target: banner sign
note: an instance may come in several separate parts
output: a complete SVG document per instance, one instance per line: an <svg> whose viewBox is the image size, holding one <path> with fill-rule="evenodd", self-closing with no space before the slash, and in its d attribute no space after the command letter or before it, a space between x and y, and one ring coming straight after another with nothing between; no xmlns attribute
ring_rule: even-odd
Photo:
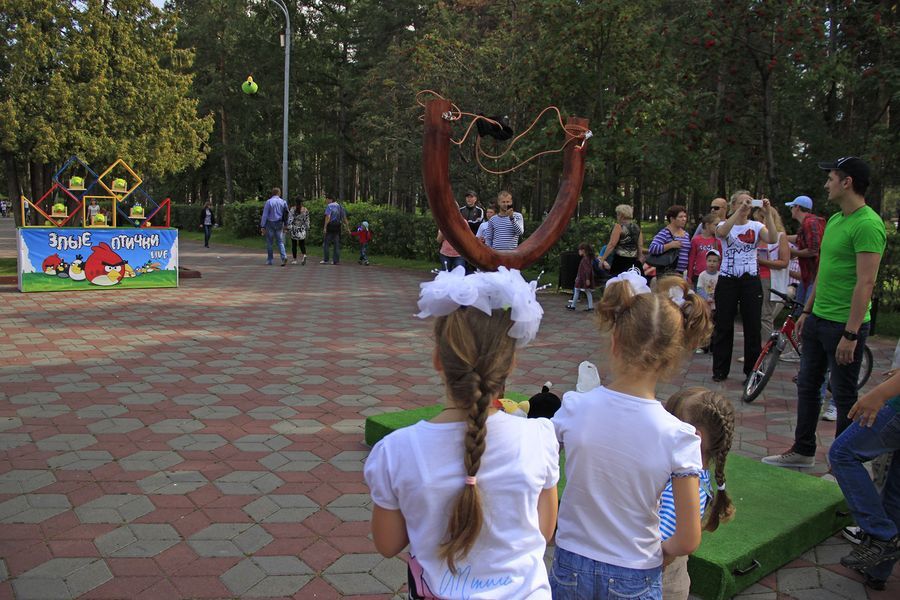
<svg viewBox="0 0 900 600"><path fill-rule="evenodd" d="M19 291L31 292L174 287L178 287L178 229L111 229L94 227L85 229L75 228L17 228Z"/></svg>

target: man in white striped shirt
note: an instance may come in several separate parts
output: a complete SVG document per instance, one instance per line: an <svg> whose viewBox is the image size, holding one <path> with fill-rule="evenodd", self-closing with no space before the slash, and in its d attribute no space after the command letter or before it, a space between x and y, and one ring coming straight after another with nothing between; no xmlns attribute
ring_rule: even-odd
<svg viewBox="0 0 900 600"><path fill-rule="evenodd" d="M513 210L513 201L511 193L505 190L498 193L497 206L497 214L490 219L484 234L484 242L494 250L514 250L518 245L520 236L524 234L524 219L522 214Z"/></svg>

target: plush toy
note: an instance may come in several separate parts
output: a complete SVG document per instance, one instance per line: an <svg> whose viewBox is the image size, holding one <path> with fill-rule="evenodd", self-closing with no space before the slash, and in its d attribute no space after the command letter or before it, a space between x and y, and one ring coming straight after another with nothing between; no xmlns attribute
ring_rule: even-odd
<svg viewBox="0 0 900 600"><path fill-rule="evenodd" d="M578 374L578 378L576 386L576 390L582 393L590 391L601 385L600 377L596 366L592 363L588 361L584 361L579 364Z"/></svg>
<svg viewBox="0 0 900 600"><path fill-rule="evenodd" d="M533 396L529 399L530 409L528 412L528 418L552 418L562 405L559 396L549 391L553 384L548 380L543 386L540 393Z"/></svg>
<svg viewBox="0 0 900 600"><path fill-rule="evenodd" d="M504 398L497 399L498 408L509 414L525 418L529 416L529 401L517 402L513 400Z"/></svg>

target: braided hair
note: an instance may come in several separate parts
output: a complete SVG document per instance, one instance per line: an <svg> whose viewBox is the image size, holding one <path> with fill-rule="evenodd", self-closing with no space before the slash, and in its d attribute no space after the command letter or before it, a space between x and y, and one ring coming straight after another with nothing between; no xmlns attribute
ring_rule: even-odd
<svg viewBox="0 0 900 600"><path fill-rule="evenodd" d="M715 531L721 523L727 522L733 517L735 509L725 488L725 465L733 440L735 424L735 416L732 404L720 394L701 387L691 387L676 393L666 402L665 408L677 418L692 425L702 432L702 456L704 467L708 467L710 462L715 462L714 476L716 484L711 509L707 511L707 519L704 529L708 531Z"/></svg>
<svg viewBox="0 0 900 600"><path fill-rule="evenodd" d="M466 475L474 478L478 473L486 445L486 423L491 401L503 392L506 380L513 367L516 340L508 335L512 322L509 310L496 310L489 316L476 308L461 308L448 315L437 319L435 324L436 356L440 364L449 397L458 408L467 411L464 459ZM448 525L446 538L439 548L440 559L446 560L452 573L456 574L456 561L465 557L475 544L484 522L483 508L477 484L469 485L461 481L462 489L453 506Z"/></svg>

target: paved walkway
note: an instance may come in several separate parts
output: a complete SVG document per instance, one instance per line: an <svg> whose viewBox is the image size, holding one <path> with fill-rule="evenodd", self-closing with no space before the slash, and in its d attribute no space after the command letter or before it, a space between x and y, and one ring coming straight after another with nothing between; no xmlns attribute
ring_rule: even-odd
<svg viewBox="0 0 900 600"><path fill-rule="evenodd" d="M9 287L0 287L0 585L0 598L69 598L394 597L405 588L405 564L379 557L368 537L369 500L361 471L367 450L361 441L365 416L437 402L442 387L430 364L430 323L412 318L420 273L354 264L265 267L263 253L215 246L210 249L182 241L181 264L201 270L203 279L184 280L179 289L24 295ZM549 378L560 392L573 388L578 363L588 357L609 374L588 314L565 311L565 298L548 292L542 296L546 314L537 342L522 352L510 388L530 394ZM683 379L720 388L737 402L740 422L735 452L755 457L787 448L794 428L792 366L783 364L763 399L740 407L737 376L723 386L710 381L710 357L694 355ZM863 589L860 577L836 564L849 546L836 536L742 594L741 598L888 598ZM11 220L0 221L0 256L13 256ZM889 364L893 341L875 341L877 370ZM824 445L831 425L822 425Z"/></svg>

